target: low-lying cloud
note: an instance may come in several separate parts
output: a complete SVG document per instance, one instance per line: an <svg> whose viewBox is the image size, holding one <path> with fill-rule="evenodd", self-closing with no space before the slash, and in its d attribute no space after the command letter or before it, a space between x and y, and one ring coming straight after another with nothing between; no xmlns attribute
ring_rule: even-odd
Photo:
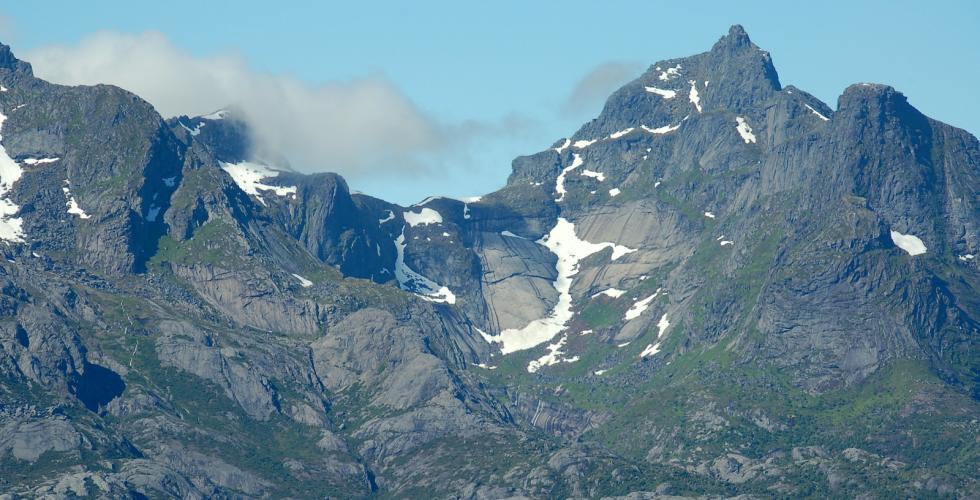
<svg viewBox="0 0 980 500"><path fill-rule="evenodd" d="M486 124L475 122L447 125L426 114L383 75L374 75L354 80L313 85L291 76L262 73L250 69L242 56L234 52L198 58L175 46L161 33L124 34L115 32L101 32L86 38L75 46L48 46L32 50L23 56L33 64L37 76L53 82L71 85L105 83L117 85L138 94L154 105L163 116L202 115L231 105L242 112L253 129L257 146L283 153L297 169L308 171L336 171L352 177L378 173L416 175L444 162L447 156L466 157L463 144L477 136L515 133L523 120L511 117L514 123Z"/></svg>
<svg viewBox="0 0 980 500"><path fill-rule="evenodd" d="M562 114L571 117L577 117L587 114L592 114L602 105L611 93L626 83L640 75L643 70L643 66L640 62L614 61L601 64L594 68L580 80L562 106Z"/></svg>

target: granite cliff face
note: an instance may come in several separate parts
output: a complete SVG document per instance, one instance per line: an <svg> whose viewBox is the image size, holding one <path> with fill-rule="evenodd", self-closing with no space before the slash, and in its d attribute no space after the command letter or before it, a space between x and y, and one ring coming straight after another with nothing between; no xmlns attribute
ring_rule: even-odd
<svg viewBox="0 0 980 500"><path fill-rule="evenodd" d="M63 87L34 78L30 66L0 46L0 289L0 492L16 496L339 497L435 497L439 498L733 496L978 495L980 370L980 146L971 134L923 116L896 89L876 83L848 86L834 109L794 86L782 86L771 58L736 25L706 53L658 62L611 96L599 116L542 152L516 159L506 187L475 200L434 197L408 208L356 193L336 174L297 174L278 154L252 149L248 126L232 108L201 117L161 118L147 102L115 86Z"/></svg>

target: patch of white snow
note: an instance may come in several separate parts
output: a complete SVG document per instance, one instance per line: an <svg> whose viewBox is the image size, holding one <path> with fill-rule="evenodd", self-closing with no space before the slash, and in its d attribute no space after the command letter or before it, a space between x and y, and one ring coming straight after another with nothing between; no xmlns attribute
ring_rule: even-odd
<svg viewBox="0 0 980 500"><path fill-rule="evenodd" d="M691 87L689 94L689 98L690 102L694 105L698 112L701 113L702 109L700 102L700 97L697 89L696 88L696 81L690 81Z"/></svg>
<svg viewBox="0 0 980 500"><path fill-rule="evenodd" d="M668 125L656 128L652 128L645 125L641 125L642 129L647 132L656 135L661 135L675 131L680 128L680 124L672 125Z"/></svg>
<svg viewBox="0 0 980 500"><path fill-rule="evenodd" d="M660 96L666 99L671 99L675 97L677 93L675 90L660 89L660 88L649 86L645 87L646 92L655 94Z"/></svg>
<svg viewBox="0 0 980 500"><path fill-rule="evenodd" d="M89 219L90 217L77 203L76 199L71 195L70 188L70 182L66 178L65 185L62 189L67 199L66 203L67 209L67 213L78 216L81 219Z"/></svg>
<svg viewBox="0 0 980 500"><path fill-rule="evenodd" d="M403 216L406 222L412 227L420 225L436 224L440 224L444 221L438 211L428 208L422 208L418 213L410 211L404 212Z"/></svg>
<svg viewBox="0 0 980 500"><path fill-rule="evenodd" d="M810 110L816 116L823 121L829 121L829 118L825 116L819 112L811 106L807 104L803 105Z"/></svg>
<svg viewBox="0 0 980 500"><path fill-rule="evenodd" d="M594 178L601 182L605 180L605 177L603 173L594 171L588 169L584 169L580 175Z"/></svg>
<svg viewBox="0 0 980 500"><path fill-rule="evenodd" d="M561 337L556 343L547 346L548 353L537 359L530 362L527 367L528 373L536 373L541 367L557 364L561 362L569 363L577 361L580 358L576 357L562 359L563 353L561 350L567 340L567 334Z"/></svg>
<svg viewBox="0 0 980 500"><path fill-rule="evenodd" d="M658 78L662 81L668 81L673 78L677 77L680 73L681 65L680 64L669 68L661 72Z"/></svg>
<svg viewBox="0 0 980 500"><path fill-rule="evenodd" d="M635 130L635 127L629 127L629 128L612 133L609 137L611 139L617 139L626 135Z"/></svg>
<svg viewBox="0 0 980 500"><path fill-rule="evenodd" d="M265 206L265 202L258 191L271 192L278 196L289 196L296 197L297 189L294 185L288 187L263 184L262 180L277 177L279 172L263 164L248 162L242 162L236 164L221 162L221 166L232 178L239 188L247 194L254 196Z"/></svg>
<svg viewBox="0 0 980 500"><path fill-rule="evenodd" d="M222 109L208 115L203 116L202 118L210 120L220 120L224 119L228 111L224 109Z"/></svg>
<svg viewBox="0 0 980 500"><path fill-rule="evenodd" d="M311 287L313 284L313 282L297 274L292 274L293 277L297 279L302 287L307 288Z"/></svg>
<svg viewBox="0 0 980 500"><path fill-rule="evenodd" d="M566 191L564 185L565 177L567 173L581 166L584 162L579 154L573 154L573 162L569 166L564 168L559 174L556 179L555 191L560 195L554 200L557 202L561 202L564 198Z"/></svg>
<svg viewBox="0 0 980 500"><path fill-rule="evenodd" d="M42 164L52 163L57 161L61 158L53 157L55 158L28 158L23 160L22 163L32 166Z"/></svg>
<svg viewBox="0 0 980 500"><path fill-rule="evenodd" d="M625 294L627 291L614 288L610 288L592 295L593 298L603 295L613 298L618 298Z"/></svg>
<svg viewBox="0 0 980 500"><path fill-rule="evenodd" d="M910 256L914 256L926 253L927 249L921 239L913 235L906 235L893 230L890 233L892 239L896 246L907 252Z"/></svg>
<svg viewBox="0 0 980 500"><path fill-rule="evenodd" d="M514 328L503 330L496 337L491 337L493 341L501 344L501 353L506 354L534 347L553 338L564 330L568 321L573 317L571 290L572 282L578 271L578 265L581 260L606 248L612 248L611 260L615 260L636 250L624 246L608 242L594 243L579 239L575 232L575 225L560 216L549 234L538 241L558 257L556 267L558 276L553 285L559 296L557 303L547 317L535 320L522 328Z"/></svg>
<svg viewBox="0 0 980 500"><path fill-rule="evenodd" d="M647 309L654 299L656 299L660 293L660 288L654 294L644 299L635 302L631 308L624 313L624 320L629 321L639 317Z"/></svg>
<svg viewBox="0 0 980 500"><path fill-rule="evenodd" d="M756 138L752 131L751 127L745 119L745 118L739 116L735 118L737 123L736 129L743 140L746 144L751 143L756 143Z"/></svg>
<svg viewBox="0 0 980 500"><path fill-rule="evenodd" d="M439 285L411 269L404 261L404 254L406 246L403 227L401 234L395 241L396 252L395 277L402 289L415 293L424 299L433 302L455 304L457 298L447 287Z"/></svg>
<svg viewBox="0 0 980 500"><path fill-rule="evenodd" d="M660 349L661 342L660 341L670 324L667 318L666 312L660 319L657 324L658 328L657 342L649 345L641 352L640 357L643 358L655 355Z"/></svg>
<svg viewBox="0 0 980 500"><path fill-rule="evenodd" d="M14 216L21 208L9 199L10 192L23 173L23 169L9 156L4 147L0 143L0 240L17 243L24 243L23 220ZM0 112L0 132L7 117ZM2 141L2 135L0 135L0 141Z"/></svg>

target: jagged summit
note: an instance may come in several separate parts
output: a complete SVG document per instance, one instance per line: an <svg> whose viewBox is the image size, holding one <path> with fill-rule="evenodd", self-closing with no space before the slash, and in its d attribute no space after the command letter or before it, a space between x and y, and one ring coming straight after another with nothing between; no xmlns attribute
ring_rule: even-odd
<svg viewBox="0 0 980 500"><path fill-rule="evenodd" d="M734 53L749 49L759 49L752 43L748 34L741 25L736 24L731 26L727 34L720 39L712 48L712 52L723 52Z"/></svg>
<svg viewBox="0 0 980 500"><path fill-rule="evenodd" d="M0 69L11 70L16 72L23 73L29 76L33 76L32 68L30 64L20 60L15 57L10 47L0 42Z"/></svg>
<svg viewBox="0 0 980 500"><path fill-rule="evenodd" d="M727 34L717 41L709 52L708 65L716 69L723 69L729 79L734 77L745 78L754 80L758 79L758 83L767 83L771 85L771 89L777 91L781 88L778 76L769 53L752 42L748 34L741 25L733 25ZM742 71L731 71L737 68Z"/></svg>
<svg viewBox="0 0 980 500"><path fill-rule="evenodd" d="M632 128L638 130L664 130L668 127L676 127L683 121L701 115L719 112L744 113L761 107L782 90L778 75L769 54L752 43L744 29L736 24L709 51L687 57L663 60L651 65L646 72L611 95L599 116L585 125L570 138L574 142L594 140Z"/></svg>

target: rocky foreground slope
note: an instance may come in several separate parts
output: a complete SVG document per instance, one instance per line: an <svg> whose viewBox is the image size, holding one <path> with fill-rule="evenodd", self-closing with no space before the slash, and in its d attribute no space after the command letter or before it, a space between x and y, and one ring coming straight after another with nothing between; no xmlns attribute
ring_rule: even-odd
<svg viewBox="0 0 980 500"><path fill-rule="evenodd" d="M112 86L65 87L41 81L4 46L0 47L0 382L0 491L15 497L422 497L426 498L736 496L979 496L980 447L980 143L969 133L928 118L885 84L856 84L843 91L835 110L800 89L782 86L769 55L736 26L706 53L657 63L611 96L599 116L543 152L516 159L506 187L476 200L433 198L407 208L351 192L339 175L294 173L282 160L252 151L247 125L234 111L164 120L142 99Z"/></svg>

